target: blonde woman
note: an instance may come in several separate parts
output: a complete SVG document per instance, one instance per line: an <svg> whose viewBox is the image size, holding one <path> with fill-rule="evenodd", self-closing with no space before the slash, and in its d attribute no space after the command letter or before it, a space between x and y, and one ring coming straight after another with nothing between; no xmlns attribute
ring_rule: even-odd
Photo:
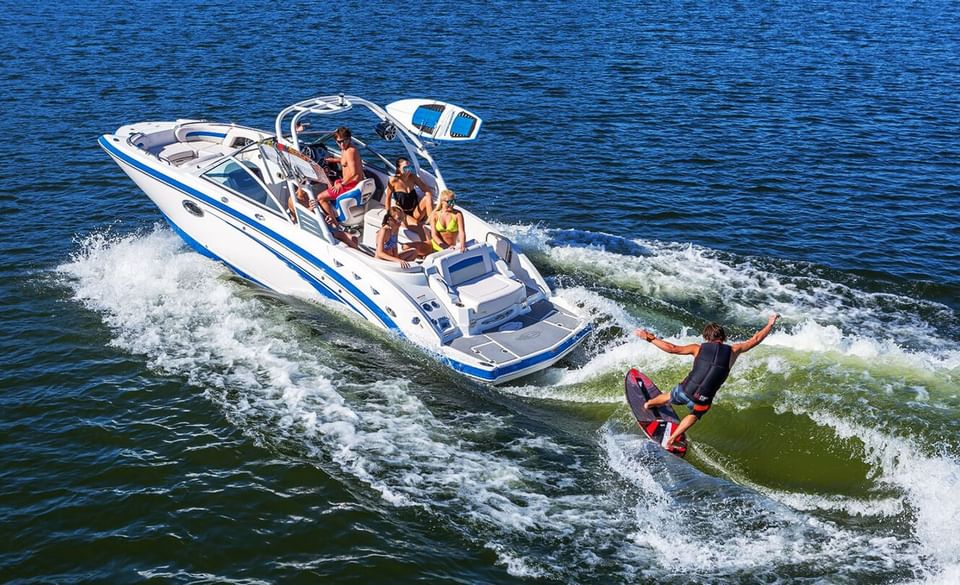
<svg viewBox="0 0 960 585"><path fill-rule="evenodd" d="M438 207L435 208L430 220L430 225L433 231L433 235L431 241L434 251L441 251L456 246L462 253L466 248L466 240L463 212L455 209L456 195L452 190L446 189L441 192Z"/></svg>

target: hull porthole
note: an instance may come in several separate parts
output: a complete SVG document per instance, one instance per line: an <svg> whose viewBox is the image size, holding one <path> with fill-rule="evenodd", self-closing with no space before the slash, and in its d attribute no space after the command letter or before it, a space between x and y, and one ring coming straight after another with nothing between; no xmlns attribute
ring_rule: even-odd
<svg viewBox="0 0 960 585"><path fill-rule="evenodd" d="M190 213L198 217L202 217L204 214L203 210L194 202L190 200L183 200L182 203L183 207Z"/></svg>

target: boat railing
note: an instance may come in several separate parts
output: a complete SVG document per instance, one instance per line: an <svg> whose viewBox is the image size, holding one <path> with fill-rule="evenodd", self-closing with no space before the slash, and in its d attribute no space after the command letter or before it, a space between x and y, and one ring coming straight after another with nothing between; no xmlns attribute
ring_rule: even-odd
<svg viewBox="0 0 960 585"><path fill-rule="evenodd" d="M390 137L399 139L411 160L415 160L418 172L423 166L416 157L422 158L428 171L435 179L438 191L446 188L445 182L432 156L418 136L406 129L381 106L356 96L340 94L335 96L321 96L302 101L287 107L278 114L275 121L275 137L282 142L288 142L295 148L299 148L299 133L297 129L303 117L309 115L326 116L339 114L351 110L355 106L361 106L368 110L382 122L388 122L394 127ZM383 160L389 169L393 165L375 151L371 152ZM284 124L288 125L285 133ZM361 142L355 137L356 142Z"/></svg>
<svg viewBox="0 0 960 585"><path fill-rule="evenodd" d="M299 225L301 229L331 244L336 243L331 234L329 229L323 219L319 210L312 210L302 205L298 202L294 200L294 204Z"/></svg>
<svg viewBox="0 0 960 585"><path fill-rule="evenodd" d="M513 255L513 244L511 240L501 234L492 231L487 233L484 239L485 243L489 244L494 250L499 258L510 265ZM494 242L491 244L491 239Z"/></svg>

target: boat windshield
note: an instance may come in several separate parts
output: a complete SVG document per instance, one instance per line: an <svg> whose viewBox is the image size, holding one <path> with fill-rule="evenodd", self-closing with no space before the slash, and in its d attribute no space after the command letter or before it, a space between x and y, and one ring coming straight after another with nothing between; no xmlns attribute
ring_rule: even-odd
<svg viewBox="0 0 960 585"><path fill-rule="evenodd" d="M259 167L251 161L244 161L238 160L233 157L229 157L203 174L205 178L237 193L248 200L265 207L276 213L281 214L279 205L269 192L263 182L263 173Z"/></svg>

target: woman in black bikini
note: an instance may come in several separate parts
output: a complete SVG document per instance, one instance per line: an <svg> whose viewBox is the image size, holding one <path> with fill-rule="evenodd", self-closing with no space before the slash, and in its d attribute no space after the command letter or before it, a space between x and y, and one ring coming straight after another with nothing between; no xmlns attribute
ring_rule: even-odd
<svg viewBox="0 0 960 585"><path fill-rule="evenodd" d="M425 183L416 173L414 165L406 157L401 157L396 160L396 173L389 179L385 192L384 207L389 209L394 205L400 206L406 214L411 216L421 223L427 221L433 211L433 194ZM417 186L423 193L423 197L419 198L416 190Z"/></svg>

